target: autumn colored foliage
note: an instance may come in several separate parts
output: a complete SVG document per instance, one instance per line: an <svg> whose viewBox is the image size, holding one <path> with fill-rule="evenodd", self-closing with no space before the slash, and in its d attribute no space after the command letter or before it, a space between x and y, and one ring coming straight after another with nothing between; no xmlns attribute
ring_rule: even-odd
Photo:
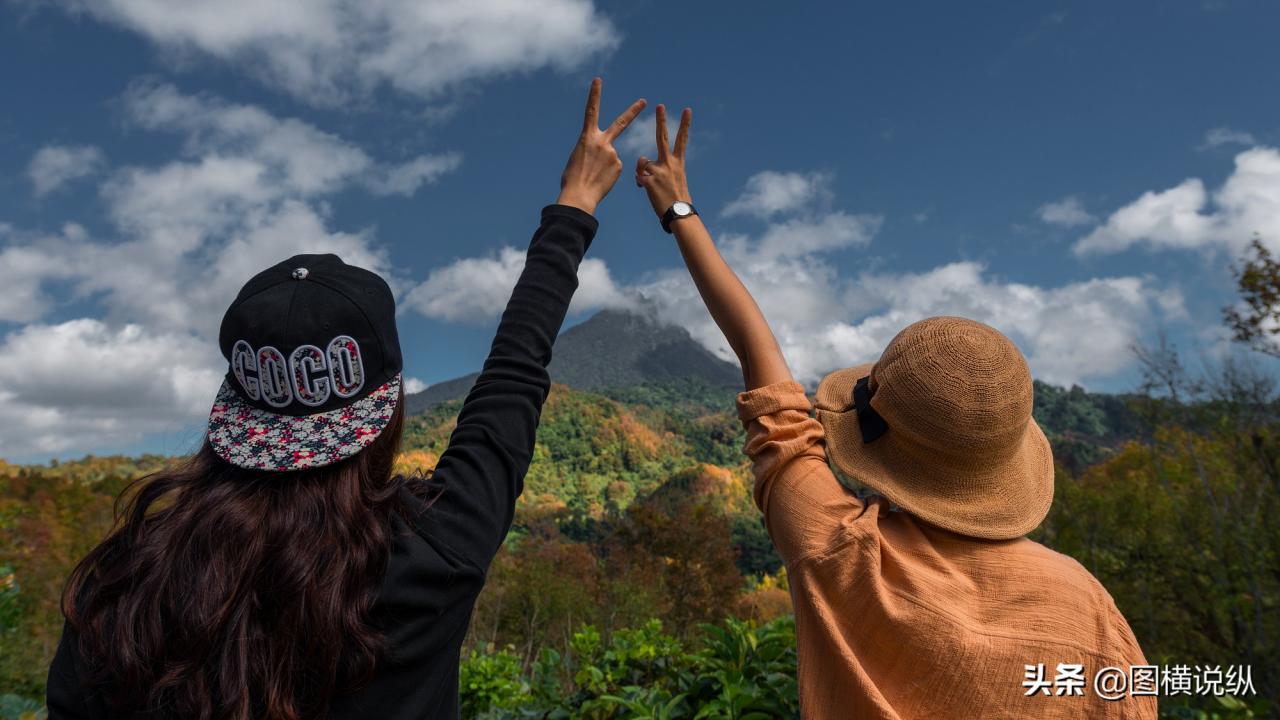
<svg viewBox="0 0 1280 720"><path fill-rule="evenodd" d="M750 498L750 476L730 395L638 387L610 395L555 388L544 413L535 456L507 543L495 559L473 617L462 669L464 716L486 718L795 717L794 639L787 579ZM1036 538L1078 559L1101 579L1131 623L1152 663L1251 664L1260 704L1200 709L1166 702L1166 718L1264 717L1263 699L1280 694L1280 536L1275 523L1280 514L1280 430L1273 396L1238 375L1213 387L1148 393L1121 398L1037 385L1037 416L1062 456L1054 508ZM73 563L111 528L113 499L128 481L166 463L165 458L92 458L43 466L0 465L0 719L38 710L47 664L60 634L59 591ZM454 402L409 420L400 470L429 470L444 450L458 405Z"/></svg>

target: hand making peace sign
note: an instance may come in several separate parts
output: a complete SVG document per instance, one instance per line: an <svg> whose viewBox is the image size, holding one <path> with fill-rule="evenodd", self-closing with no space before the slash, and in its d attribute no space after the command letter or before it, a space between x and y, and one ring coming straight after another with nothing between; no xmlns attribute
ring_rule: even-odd
<svg viewBox="0 0 1280 720"><path fill-rule="evenodd" d="M596 206L609 192L620 175L622 164L612 143L630 124L647 103L639 98L604 130L598 128L602 80L595 77L590 89L582 132L570 156L561 178L561 192L557 203L573 206L593 214Z"/></svg>
<svg viewBox="0 0 1280 720"><path fill-rule="evenodd" d="M638 158L635 178L637 186L645 189L655 213L660 217L678 200L692 203L685 168L685 158L692 113L690 107L683 110L674 148L671 150L666 123L665 107L660 103L656 109L656 126L657 160L651 160L642 155Z"/></svg>

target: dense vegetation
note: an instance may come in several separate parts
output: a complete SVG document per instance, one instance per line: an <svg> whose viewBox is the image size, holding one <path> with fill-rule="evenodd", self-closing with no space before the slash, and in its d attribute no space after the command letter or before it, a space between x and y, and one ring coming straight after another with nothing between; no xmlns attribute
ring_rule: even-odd
<svg viewBox="0 0 1280 720"><path fill-rule="evenodd" d="M606 642L596 627L584 626L570 638L571 656L565 657L552 648L544 648L533 662L526 664L509 650L474 650L462 665L460 683L463 690L462 716L469 718L722 718L774 718L798 716L795 673L796 661L794 622L788 616L764 625L730 619L723 626L705 625L683 637L664 633L661 622L655 619L634 630L619 629Z"/></svg>
<svg viewBox="0 0 1280 720"><path fill-rule="evenodd" d="M465 718L766 718L795 716L794 637L786 579L749 497L750 473L741 456L742 433L732 411L732 393L688 380L592 393L555 387L544 414L536 455L512 532L477 606L461 672ZM1212 384L1187 383L1171 356L1150 357L1151 376L1167 386L1123 398L1037 384L1037 417L1050 435L1061 463L1055 508L1036 538L1081 560L1110 589L1153 663L1251 664L1259 699L1280 694L1280 505L1280 434L1271 387L1253 375L1231 368ZM70 566L110 527L112 497L132 478L164 463L164 458L94 458L45 466L0 465L0 719L38 710L46 666L61 630L57 593ZM438 406L408 423L402 467L431 467L443 450L458 404ZM1165 716L1245 718L1270 711L1195 697L1200 710L1165 703Z"/></svg>

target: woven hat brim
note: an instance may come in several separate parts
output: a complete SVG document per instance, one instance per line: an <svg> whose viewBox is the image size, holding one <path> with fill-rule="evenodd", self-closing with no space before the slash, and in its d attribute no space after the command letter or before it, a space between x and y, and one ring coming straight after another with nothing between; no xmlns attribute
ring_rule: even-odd
<svg viewBox="0 0 1280 720"><path fill-rule="evenodd" d="M286 471L322 467L352 456L370 445L393 417L399 397L401 376L397 374L373 392L348 406L310 415L292 416L268 412L247 404L225 380L217 395L209 419L207 439L219 456L231 464L248 469L272 471Z"/></svg>
<svg viewBox="0 0 1280 720"><path fill-rule="evenodd" d="M895 504L927 522L967 536L997 540L1019 538L1039 526L1051 507L1054 489L1054 466L1049 442L1034 419L1029 420L1017 449L1002 461L963 467L948 466L925 458L905 440L905 434L895 434L892 425L884 435L869 443L863 442L856 411L850 406L855 382L869 375L874 364L866 364L832 372L821 381L817 394L817 416L824 428L828 458L840 472L880 493ZM964 483L939 483L939 477L962 475ZM944 491L947 487L966 487L963 493Z"/></svg>

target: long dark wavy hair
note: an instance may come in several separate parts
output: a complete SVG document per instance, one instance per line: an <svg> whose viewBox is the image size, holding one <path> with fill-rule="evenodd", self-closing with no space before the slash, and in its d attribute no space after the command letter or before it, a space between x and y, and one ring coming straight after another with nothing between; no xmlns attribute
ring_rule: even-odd
<svg viewBox="0 0 1280 720"><path fill-rule="evenodd" d="M396 413L374 442L356 455L324 468L285 472L247 471L223 461L207 442L198 452L166 469L135 481L116 499L117 528L76 566L62 597L63 612L79 637L79 651L94 669L93 683L117 713L207 720L303 720L323 715L334 695L360 688L371 678L383 649L381 633L370 624L369 614L387 568L394 513L408 511L397 499L402 485L422 495L424 478L407 479L392 472L403 425L403 393Z"/></svg>

